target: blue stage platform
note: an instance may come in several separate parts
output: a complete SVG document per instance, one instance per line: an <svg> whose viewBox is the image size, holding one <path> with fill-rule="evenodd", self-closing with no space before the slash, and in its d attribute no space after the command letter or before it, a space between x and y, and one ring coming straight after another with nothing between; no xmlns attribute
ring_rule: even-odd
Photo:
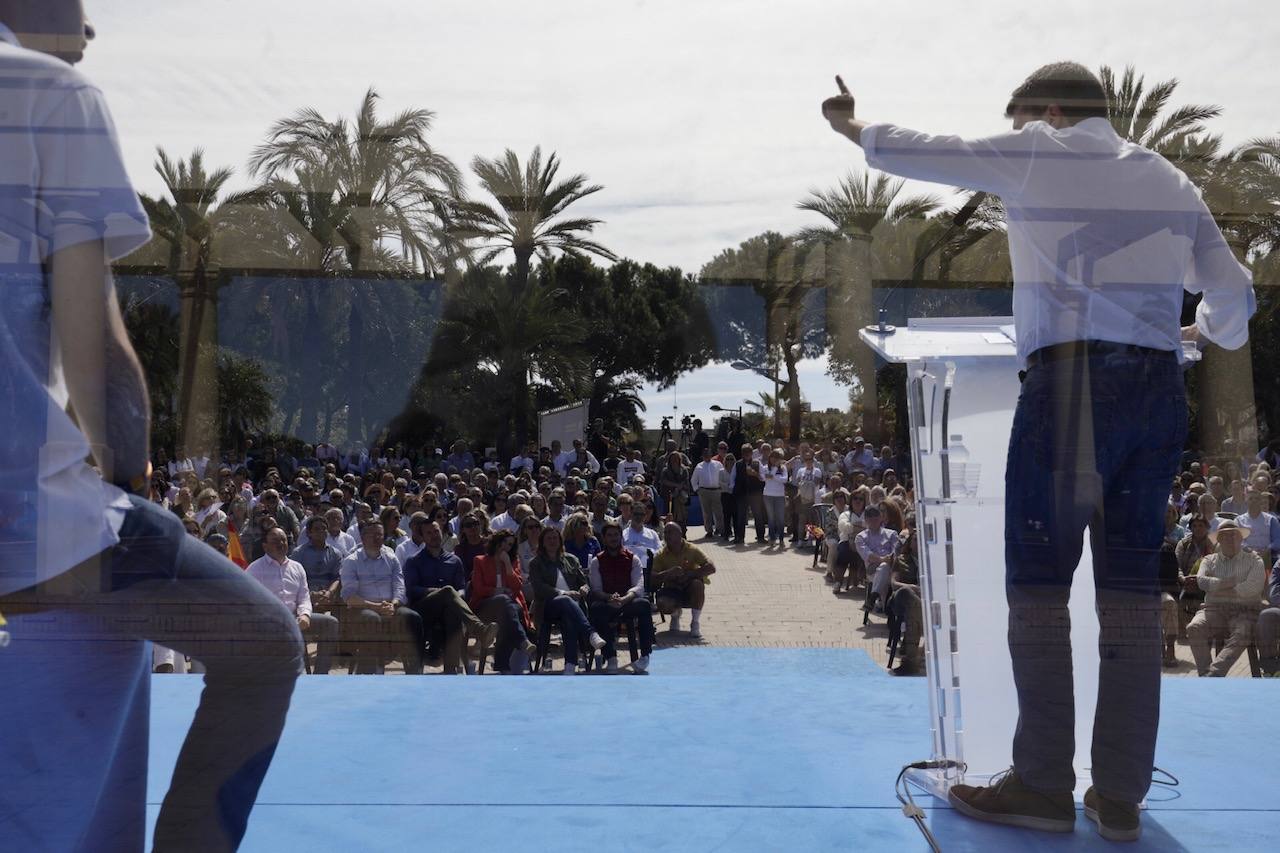
<svg viewBox="0 0 1280 853"><path fill-rule="evenodd" d="M834 851L927 850L923 838L897 807L892 784L903 763L928 757L925 679L894 679L854 650L671 649L656 653L650 676L426 677L307 677L300 680L288 727L251 819L244 851L368 851L420 849L439 851ZM1277 681L1204 679L1165 679L1158 763L1182 779L1179 789L1152 788L1142 842L1122 848L1135 851L1275 850L1280 807L1273 729ZM1113 850L1081 816L1074 835L1046 835L979 824L956 815L945 804L917 794L943 851ZM201 686L198 675L154 678L148 818L153 822Z"/></svg>

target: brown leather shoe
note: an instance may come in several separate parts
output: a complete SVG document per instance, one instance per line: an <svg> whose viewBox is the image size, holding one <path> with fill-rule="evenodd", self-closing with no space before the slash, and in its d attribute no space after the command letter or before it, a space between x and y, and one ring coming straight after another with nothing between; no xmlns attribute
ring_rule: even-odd
<svg viewBox="0 0 1280 853"><path fill-rule="evenodd" d="M1139 840L1141 832L1141 826L1138 805L1111 799L1098 794L1091 785L1084 795L1084 815L1096 824L1100 835L1106 840L1124 842Z"/></svg>
<svg viewBox="0 0 1280 853"><path fill-rule="evenodd" d="M1049 832L1073 832L1076 816L1071 792L1048 794L1033 790L1023 785L1012 767L1003 774L993 777L989 786L953 785L948 792L948 800L958 812L978 820L1010 826Z"/></svg>

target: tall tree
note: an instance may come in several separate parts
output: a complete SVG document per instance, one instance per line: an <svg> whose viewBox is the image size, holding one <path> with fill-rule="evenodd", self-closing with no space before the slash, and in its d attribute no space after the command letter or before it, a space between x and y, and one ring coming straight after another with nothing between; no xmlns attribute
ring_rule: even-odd
<svg viewBox="0 0 1280 853"><path fill-rule="evenodd" d="M349 439L366 440L372 427L366 418L369 373L375 368L366 339L372 314L379 310L378 276L414 272L455 279L466 253L454 233L449 210L462 191L461 173L452 161L429 143L435 113L425 109L406 110L386 121L378 117L378 93L368 89L353 120L328 119L310 107L276 123L250 160L250 172L262 181L256 200L290 212L298 221L318 263L348 272L354 288L346 317L345 375L350 401L346 417Z"/></svg>
<svg viewBox="0 0 1280 853"><path fill-rule="evenodd" d="M645 381L666 389L682 374L706 364L714 355L714 340L695 278L683 274L678 268L661 268L624 259L605 270L596 266L587 258L564 256L544 272L560 288L564 289L583 336L581 347L589 362L589 386L580 392L589 400L589 419L603 418L609 432L638 431L640 422L638 412L644 408L637 393Z"/></svg>
<svg viewBox="0 0 1280 853"><path fill-rule="evenodd" d="M827 284L828 318L834 343L831 359L835 376L843 375L857 384L863 396L864 431L875 436L879 434L875 354L858 338L859 329L875 320L873 279L885 277L884 269L901 269L887 259L891 252L877 251L876 243L898 245L897 258L903 258L904 239L920 232L927 216L941 206L940 198L932 195L903 195L903 181L881 173L852 171L833 188L813 191L796 206L824 218L825 225L801 229L796 238L802 245L821 249L820 273Z"/></svg>
<svg viewBox="0 0 1280 853"><path fill-rule="evenodd" d="M826 300L828 296L826 283L808 273L809 246L775 232L766 232L741 243L738 248L723 251L704 266L700 275L709 314L716 332L718 359L728 361L741 361L758 370L766 370L777 377L788 405L788 436L795 440L800 436L803 414L803 403L798 370L799 361L820 357L828 347Z"/></svg>
<svg viewBox="0 0 1280 853"><path fill-rule="evenodd" d="M510 284L514 293L521 293L529 284L534 255L549 257L556 252L576 256L593 255L610 260L616 259L612 252L588 237L602 220L586 217L569 217L564 214L575 203L603 189L600 185L589 184L586 175L579 173L559 181L560 160L554 151L544 163L540 147L535 147L523 167L514 151L507 149L502 157L489 159L477 156L472 162L472 169L484 190L495 202L459 200L455 207L454 231L460 238L479 242L480 262L485 265L510 250L514 263Z"/></svg>
<svg viewBox="0 0 1280 853"><path fill-rule="evenodd" d="M179 288L181 311L179 365L178 442L190 449L215 453L217 433L212 430L212 415L217 407L216 358L218 341L217 320L217 278L212 268L219 221L224 220L221 197L234 172L229 168L207 169L202 149L196 148L188 159L172 159L163 148L158 148L155 168L163 181L169 197L140 196L156 237L168 246L167 269Z"/></svg>

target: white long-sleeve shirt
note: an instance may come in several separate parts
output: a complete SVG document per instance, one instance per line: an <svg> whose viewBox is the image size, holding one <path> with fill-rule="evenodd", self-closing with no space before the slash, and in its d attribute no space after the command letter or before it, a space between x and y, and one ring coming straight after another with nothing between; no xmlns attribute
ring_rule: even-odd
<svg viewBox="0 0 1280 853"><path fill-rule="evenodd" d="M695 489L709 489L716 490L721 488L720 474L724 469L721 463L713 459L707 461L699 462L695 467L691 479L691 483Z"/></svg>
<svg viewBox="0 0 1280 853"><path fill-rule="evenodd" d="M1191 181L1163 157L1119 137L1106 118L1089 118L1062 130L1036 120L1017 130L975 140L931 135L886 124L869 125L860 136L869 166L898 175L998 194L1005 206L1014 284L1013 307L1019 360L1048 345L1077 340L1103 340L1177 352L1181 361L1180 322L1183 290L1204 296L1196 309L1196 324L1203 336L1227 349L1239 349L1247 339L1247 322L1257 308L1250 272L1236 259Z"/></svg>
<svg viewBox="0 0 1280 853"><path fill-rule="evenodd" d="M299 562L287 558L279 562L267 554L247 565L246 573L253 577L279 599L295 616L310 615L313 610L305 570Z"/></svg>
<svg viewBox="0 0 1280 853"><path fill-rule="evenodd" d="M1197 577L1200 588L1205 591L1205 604L1259 606L1265 583L1265 569L1261 558L1254 552L1242 548L1235 557L1228 560L1220 551L1206 556L1202 559Z"/></svg>

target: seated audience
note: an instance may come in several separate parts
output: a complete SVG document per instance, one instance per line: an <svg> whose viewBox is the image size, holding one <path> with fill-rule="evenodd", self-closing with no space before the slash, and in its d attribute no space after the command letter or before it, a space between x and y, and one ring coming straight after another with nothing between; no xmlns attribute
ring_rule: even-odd
<svg viewBox="0 0 1280 853"><path fill-rule="evenodd" d="M654 640L654 630L651 604L645 595L644 562L622 546L622 526L611 520L603 528L604 548L590 559L587 572L590 589L590 620L596 631L605 641L603 653L606 660L606 672L617 672L619 668L616 647L618 622L634 620L637 624L640 655L632 664L636 672L647 672Z"/></svg>
<svg viewBox="0 0 1280 853"><path fill-rule="evenodd" d="M317 612L326 613L332 611L338 602L337 589L339 584L341 563L345 555L329 543L328 521L321 516L310 516L304 526L305 537L289 556L302 566L305 572L313 609Z"/></svg>
<svg viewBox="0 0 1280 853"><path fill-rule="evenodd" d="M587 577L576 557L564 551L561 530L549 526L541 529L536 554L528 568L528 577L533 589L535 622L543 632L550 632L548 619L560 625L564 650L564 674L576 674L580 640L585 637L596 652L605 646L605 642L592 627L583 608L590 590Z"/></svg>
<svg viewBox="0 0 1280 853"><path fill-rule="evenodd" d="M883 526L883 517L880 507L873 503L864 510L865 529L854 538L854 547L865 566L869 579L869 591L864 609L870 609L873 605L880 611L887 600L891 569L900 545L898 533Z"/></svg>
<svg viewBox="0 0 1280 853"><path fill-rule="evenodd" d="M386 660L396 656L403 657L406 674L422 674L422 663L419 639L422 635L421 617L407 605L407 598L402 570L391 549L385 546L382 521L372 518L361 526L361 547L344 558L340 571L341 597L346 606L344 613L356 651L356 672L366 674L382 674Z"/></svg>
<svg viewBox="0 0 1280 853"><path fill-rule="evenodd" d="M679 632L681 610L687 606L691 611L690 637L701 639L700 620L705 601L706 587L716 569L700 548L686 541L683 529L679 523L669 521L664 528L665 544L654 557L651 574L652 582L657 590L655 595L659 611L670 616L668 631Z"/></svg>
<svg viewBox="0 0 1280 853"><path fill-rule="evenodd" d="M1280 674L1280 559L1277 559L1270 572L1267 594L1268 606L1259 614L1257 634L1261 669L1273 676Z"/></svg>
<svg viewBox="0 0 1280 853"><path fill-rule="evenodd" d="M533 629L524 594L524 583L519 560L515 553L517 540L509 531L500 531L493 534L484 545L484 553L474 557L470 581L468 604L482 620L499 624L494 659L495 669L513 674L525 674L536 646L528 636Z"/></svg>
<svg viewBox="0 0 1280 853"><path fill-rule="evenodd" d="M403 569L408 600L421 618L423 641L427 641L438 627L444 634L443 666L446 674L458 674L471 669L464 657L467 632L479 639L481 656L487 652L497 634L498 625L480 620L462 597L468 583L462 561L457 555L443 550L443 535L437 522L423 520L419 525L423 548L405 562Z"/></svg>
<svg viewBox="0 0 1280 853"><path fill-rule="evenodd" d="M337 618L330 614L313 612L307 574L301 564L288 556L288 537L283 529L276 527L267 532L264 542L266 554L247 566L246 572L270 591L294 614L304 638L318 642L315 669L316 674L328 674L338 637L339 625Z"/></svg>
<svg viewBox="0 0 1280 853"><path fill-rule="evenodd" d="M1202 676L1225 676L1235 661L1253 640L1253 633L1261 607L1260 603L1265 581L1263 564L1258 555L1242 547L1245 529L1233 519L1222 519L1217 529L1217 551L1201 560L1199 572L1186 578L1184 584L1189 588L1197 588L1205 593L1205 601L1188 626L1187 632L1198 674ZM1215 656L1211 652L1211 641L1216 638L1224 639L1223 649Z"/></svg>

